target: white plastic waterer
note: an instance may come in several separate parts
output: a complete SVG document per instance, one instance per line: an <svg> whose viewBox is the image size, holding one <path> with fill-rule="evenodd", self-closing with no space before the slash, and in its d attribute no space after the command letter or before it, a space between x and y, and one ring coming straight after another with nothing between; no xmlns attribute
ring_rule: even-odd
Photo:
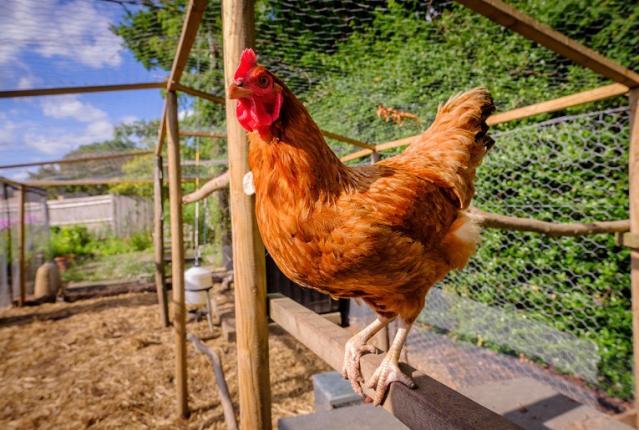
<svg viewBox="0 0 639 430"><path fill-rule="evenodd" d="M185 303L189 305L208 305L208 291L213 285L212 272L204 267L195 266L188 269L185 273Z"/></svg>

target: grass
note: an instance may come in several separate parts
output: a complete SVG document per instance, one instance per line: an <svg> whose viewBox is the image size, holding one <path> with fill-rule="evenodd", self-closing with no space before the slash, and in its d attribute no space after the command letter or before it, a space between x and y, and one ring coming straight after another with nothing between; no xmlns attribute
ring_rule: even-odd
<svg viewBox="0 0 639 430"><path fill-rule="evenodd" d="M128 280L137 279L141 277L151 278L154 272L153 249L148 249L143 251L136 251L112 255L105 255L81 258L76 260L62 275L63 280L67 282L98 281L111 280Z"/></svg>

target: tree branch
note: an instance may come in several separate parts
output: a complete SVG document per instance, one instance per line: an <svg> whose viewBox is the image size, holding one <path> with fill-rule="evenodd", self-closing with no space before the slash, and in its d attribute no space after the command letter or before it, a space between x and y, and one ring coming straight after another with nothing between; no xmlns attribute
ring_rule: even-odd
<svg viewBox="0 0 639 430"><path fill-rule="evenodd" d="M228 389L220 359L218 354L210 349L196 336L190 333L186 336L198 351L206 355L210 362L214 372L220 400L222 404L225 421L228 429L231 430L237 430L237 424L234 411L233 406Z"/></svg>
<svg viewBox="0 0 639 430"><path fill-rule="evenodd" d="M534 232L544 234L552 237L561 236L579 236L595 234L625 232L629 231L630 225L629 220L607 221L600 221L588 223L558 223L542 221L528 218L521 218L508 216L486 212L476 208L469 208L468 215L483 227L520 231Z"/></svg>
<svg viewBox="0 0 639 430"><path fill-rule="evenodd" d="M229 176L228 171L219 176L210 180L199 189L183 197L183 203L187 204L202 200L214 192L226 188L229 184Z"/></svg>

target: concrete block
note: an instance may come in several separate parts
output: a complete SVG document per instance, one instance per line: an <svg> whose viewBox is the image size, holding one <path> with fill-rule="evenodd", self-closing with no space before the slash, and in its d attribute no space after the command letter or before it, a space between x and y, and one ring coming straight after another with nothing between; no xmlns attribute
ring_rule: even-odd
<svg viewBox="0 0 639 430"><path fill-rule="evenodd" d="M362 399L358 394L354 392L349 381L343 379L339 373L334 371L329 371L316 374L312 376L314 390L315 406L315 411L324 411L362 403Z"/></svg>

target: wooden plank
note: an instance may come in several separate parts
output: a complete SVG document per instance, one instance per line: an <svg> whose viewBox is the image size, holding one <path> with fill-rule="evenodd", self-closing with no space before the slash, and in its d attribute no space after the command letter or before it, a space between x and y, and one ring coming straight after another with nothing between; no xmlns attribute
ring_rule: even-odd
<svg viewBox="0 0 639 430"><path fill-rule="evenodd" d="M72 164L95 161L102 161L141 156L151 155L154 151L136 151L126 153L102 155L100 156L83 157L63 159L52 160L35 162L0 165L0 169L7 169L27 167L40 166L55 164Z"/></svg>
<svg viewBox="0 0 639 430"><path fill-rule="evenodd" d="M158 300L160 316L160 321L164 327L168 327L170 322L168 312L167 290L165 279L164 250L164 222L163 218L164 212L163 171L162 156L156 156L154 168L154 232L153 236L154 246L155 274L155 283Z"/></svg>
<svg viewBox="0 0 639 430"><path fill-rule="evenodd" d="M338 141L346 143L363 148L371 150L371 151L375 149L375 145L370 144L363 142L344 136L325 130L320 130L323 135L328 138Z"/></svg>
<svg viewBox="0 0 639 430"><path fill-rule="evenodd" d="M416 381L417 388L412 390L401 384L392 384L383 406L409 428L422 429L507 430L520 428L503 418L448 387L402 363L402 369ZM288 298L275 298L270 300L270 316L274 321L336 370L341 370L345 344L350 336L349 332ZM361 362L364 379L368 380L382 359L381 354L370 354L363 357ZM365 391L369 396L373 392L366 387Z"/></svg>
<svg viewBox="0 0 639 430"><path fill-rule="evenodd" d="M630 87L639 86L639 74L627 68L541 23L505 3L500 0L456 0L461 4L483 15L501 25L516 32L529 39L561 55L614 81Z"/></svg>
<svg viewBox="0 0 639 430"><path fill-rule="evenodd" d="M216 139L226 139L226 134L203 130L180 130L180 137L204 137Z"/></svg>
<svg viewBox="0 0 639 430"><path fill-rule="evenodd" d="M176 368L175 377L177 400L177 412L179 417L185 418L189 416L187 382L186 329L186 314L184 284L184 254L183 231L182 196L178 120L178 113L177 94L171 90L167 95L167 113L166 117L168 144L167 148L169 168L168 174L170 211L171 241L172 281L175 338L176 346Z"/></svg>
<svg viewBox="0 0 639 430"><path fill-rule="evenodd" d="M185 67L186 67L189 55L197 34L199 27L207 2L206 0L191 0L188 4L182 29L171 70L170 76L167 82L167 90L173 90L173 84L179 84Z"/></svg>
<svg viewBox="0 0 639 430"><path fill-rule="evenodd" d="M224 97L216 96L212 94L189 87L178 83L174 83L173 88L177 91L183 92L192 96L204 99L212 102L216 104L224 104L225 102Z"/></svg>
<svg viewBox="0 0 639 430"><path fill-rule="evenodd" d="M4 91L0 91L0 98L13 98L22 97L43 96L88 93L102 92L123 91L153 89L164 88L167 82L155 82L137 83L110 85L90 86L82 86L62 87Z"/></svg>
<svg viewBox="0 0 639 430"><path fill-rule="evenodd" d="M629 195L630 217L630 234L639 234L639 89L633 89L630 93L630 128L629 167ZM639 409L639 250L631 249L630 255L631 261L631 285L633 329L633 344L635 396L635 409ZM639 428L639 415L637 415L637 421L635 425Z"/></svg>
<svg viewBox="0 0 639 430"><path fill-rule="evenodd" d="M20 307L25 304L26 296L26 252L25 248L26 242L26 188L23 184L19 189L19 214L18 237L18 261L19 283L19 297L18 301Z"/></svg>
<svg viewBox="0 0 639 430"><path fill-rule="evenodd" d="M255 219L254 197L245 195L243 191L243 177L249 171L247 135L236 118L236 101L226 99L226 118L230 182L230 200L235 292L236 336L240 416L240 425L243 430L262 430L271 429L271 399L269 373L268 328L266 308L265 252ZM250 0L223 0L222 7L224 54L225 88L231 84L243 50L254 45L254 2Z"/></svg>
<svg viewBox="0 0 639 430"><path fill-rule="evenodd" d="M630 90L627 86L620 84L613 84L578 93L548 101L535 104L501 113L494 114L487 119L487 124L492 125L521 119L539 114L552 112L583 104L606 99L625 94Z"/></svg>

